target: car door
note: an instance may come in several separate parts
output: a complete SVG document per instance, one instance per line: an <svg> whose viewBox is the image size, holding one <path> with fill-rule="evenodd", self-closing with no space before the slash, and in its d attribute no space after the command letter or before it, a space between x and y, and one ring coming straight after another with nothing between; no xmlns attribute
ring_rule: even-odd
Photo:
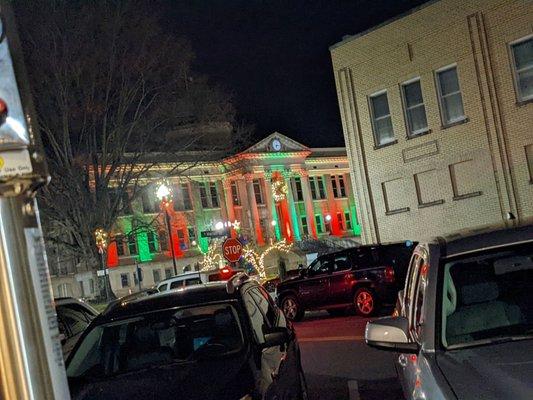
<svg viewBox="0 0 533 400"><path fill-rule="evenodd" d="M257 387L264 398L299 398L301 375L301 367L299 350L291 327L289 327L283 314L276 306L264 288L253 285L243 292L242 298L251 323L257 355L255 377ZM263 348L265 334L276 329L288 329L292 336L288 343L284 346L276 346Z"/></svg>
<svg viewBox="0 0 533 400"><path fill-rule="evenodd" d="M424 301L427 285L428 255L423 251L418 251L413 259L412 272L411 280L406 287L406 294L405 315L408 319L410 340L420 343L421 332L424 322L423 318L424 314ZM420 386L416 383L420 381L420 355L406 354L398 354L397 366L399 378L405 394L411 396L407 398L416 398L415 394Z"/></svg>
<svg viewBox="0 0 533 400"><path fill-rule="evenodd" d="M90 323L95 316L93 315L81 305L72 303L74 304L66 304L56 307L56 311L58 320L58 324L60 332L63 336L62 345L64 357L66 358L75 345L80 336Z"/></svg>
<svg viewBox="0 0 533 400"><path fill-rule="evenodd" d="M332 263L333 269L330 276L329 302L327 303L334 305L351 303L352 291L352 287L354 279L354 274L350 272L352 267L350 258L348 252L334 254Z"/></svg>
<svg viewBox="0 0 533 400"><path fill-rule="evenodd" d="M322 256L315 260L309 267L307 271L307 277L300 282L298 292L298 296L301 303L307 308L313 308L322 306L328 302L330 283L330 274L333 267L332 257L328 256Z"/></svg>

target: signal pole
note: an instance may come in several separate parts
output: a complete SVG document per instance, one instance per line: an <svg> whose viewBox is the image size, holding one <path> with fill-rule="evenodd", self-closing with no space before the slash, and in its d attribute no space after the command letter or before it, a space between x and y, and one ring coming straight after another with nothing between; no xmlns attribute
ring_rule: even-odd
<svg viewBox="0 0 533 400"><path fill-rule="evenodd" d="M35 196L37 189L48 182L49 176L42 146L37 129L33 130L30 121L36 121L27 81L10 1L0 0L0 229L0 398L7 400L70 400L70 395L64 365L43 238Z"/></svg>

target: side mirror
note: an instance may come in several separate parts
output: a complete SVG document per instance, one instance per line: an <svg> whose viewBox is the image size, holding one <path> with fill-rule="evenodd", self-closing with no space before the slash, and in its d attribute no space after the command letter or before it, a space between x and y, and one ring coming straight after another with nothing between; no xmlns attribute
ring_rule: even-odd
<svg viewBox="0 0 533 400"><path fill-rule="evenodd" d="M289 340L289 331L284 328L283 329L277 330L273 332L267 333L264 336L264 342L262 345L263 348L267 348L272 347L285 345Z"/></svg>
<svg viewBox="0 0 533 400"><path fill-rule="evenodd" d="M416 353L419 349L418 343L410 342L408 338L408 320L404 317L400 316L398 317L383 317L367 323L365 333L365 341L369 346L383 350L406 353Z"/></svg>

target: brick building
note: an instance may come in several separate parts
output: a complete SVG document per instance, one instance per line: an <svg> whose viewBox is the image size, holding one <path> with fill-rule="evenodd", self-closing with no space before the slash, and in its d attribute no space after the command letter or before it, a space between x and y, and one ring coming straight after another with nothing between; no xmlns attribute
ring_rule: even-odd
<svg viewBox="0 0 533 400"><path fill-rule="evenodd" d="M173 265L168 244L174 243L178 273L198 269L211 240L201 236L202 231L215 230L222 223L237 225L239 236L263 249L272 241L285 240L297 244L303 240L352 238L359 235L360 229L356 215L356 205L350 182L348 161L345 148L309 148L281 134L276 132L241 153L182 165L187 172L182 175L168 178L167 182L173 193L173 202L170 213L172 241L168 238L168 231L161 209L161 202L156 198L157 179L146 178L144 195L132 203L125 215L119 217L107 255L111 284L115 293L120 296L137 290L139 285L135 273L137 264L143 272L142 288L150 287L161 280L173 275ZM57 268L52 268L52 284L56 295L73 295L78 297L94 295L94 278L90 272L63 266L65 274L57 273ZM299 263L305 263L305 252L300 251L282 256L274 252L264 261L268 274L277 274L280 261L289 269L296 268ZM157 168L160 173L175 167L175 163L159 161Z"/></svg>
<svg viewBox="0 0 533 400"><path fill-rule="evenodd" d="M533 215L533 2L524 0L441 0L431 1L401 16L360 34L348 37L330 48L346 145L356 196L363 243L398 240L440 234L483 224L511 224L508 212L521 220Z"/></svg>

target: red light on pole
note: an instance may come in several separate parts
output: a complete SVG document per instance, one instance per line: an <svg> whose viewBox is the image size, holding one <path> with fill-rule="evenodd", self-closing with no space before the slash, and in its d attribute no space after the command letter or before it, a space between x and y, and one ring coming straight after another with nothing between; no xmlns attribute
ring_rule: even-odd
<svg viewBox="0 0 533 400"><path fill-rule="evenodd" d="M4 123L5 123L8 113L8 108L6 102L2 99L0 99L0 125Z"/></svg>

